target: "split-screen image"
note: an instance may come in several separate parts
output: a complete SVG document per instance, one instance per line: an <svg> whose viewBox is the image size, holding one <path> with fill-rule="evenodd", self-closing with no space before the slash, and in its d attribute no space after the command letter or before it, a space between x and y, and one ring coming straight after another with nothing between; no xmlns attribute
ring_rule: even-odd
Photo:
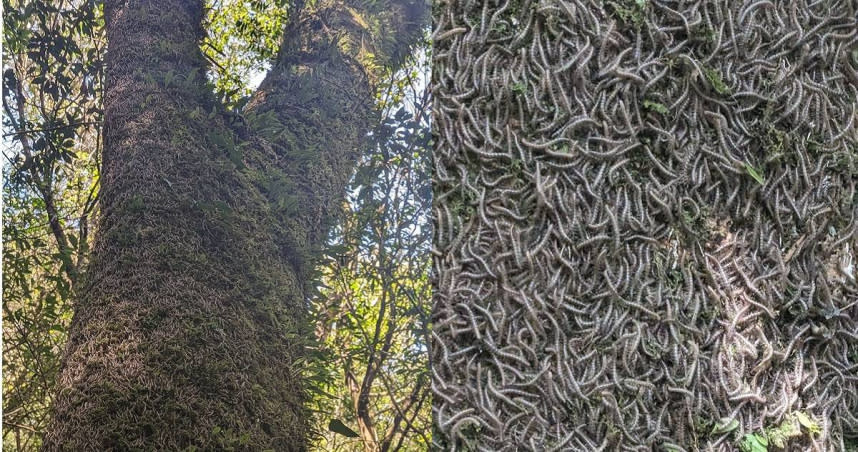
<svg viewBox="0 0 858 452"><path fill-rule="evenodd" d="M2 56L2 449L12 451L316 451L354 452L473 451L858 452L858 2L842 0L3 0Z"/></svg>

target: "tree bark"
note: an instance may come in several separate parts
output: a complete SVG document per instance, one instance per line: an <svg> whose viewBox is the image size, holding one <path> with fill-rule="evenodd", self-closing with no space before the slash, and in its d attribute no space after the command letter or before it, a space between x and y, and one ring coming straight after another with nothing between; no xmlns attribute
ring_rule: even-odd
<svg viewBox="0 0 858 452"><path fill-rule="evenodd" d="M384 33L394 33L397 45L382 55L382 63L395 68L402 62L405 51L419 39L429 11L422 0L398 0L387 3L387 12L357 10L346 2L323 1L316 9L305 11L287 27L278 60L248 104L245 113L249 117L273 116L281 131L275 135L256 133L255 147L263 154L276 156L259 162L265 165L275 164L275 170L260 186L273 202L286 200L286 207L275 211L285 246L293 251L291 261L306 279L312 276L306 263L311 262L316 250L324 241L337 212L361 145L378 114L373 108L377 71L367 67L358 47L372 38L360 15L379 14ZM279 193L272 193L271 186L279 184ZM296 209L301 211L301 215L293 215Z"/></svg>
<svg viewBox="0 0 858 452"><path fill-rule="evenodd" d="M203 2L182 0L108 0L104 3L108 38L104 164L101 182L101 211L92 258L80 290L44 450L221 450L228 447L250 450L305 451L307 430L300 362L312 331L305 318L305 289L311 266L309 251L318 247L327 234L328 211L342 194L352 169L352 161L372 116L372 86L358 63L348 54L333 55L327 63L323 47L310 36L285 36L284 50L296 45L290 39L301 38L300 55L310 55L306 61L285 50L254 101L253 109L274 112L285 129L270 137L255 133L254 124L236 125L204 85L205 63L199 48ZM323 89L315 103L325 110L324 122L296 96ZM311 72L293 71L294 67L311 67ZM291 26L306 34L316 30Z"/></svg>

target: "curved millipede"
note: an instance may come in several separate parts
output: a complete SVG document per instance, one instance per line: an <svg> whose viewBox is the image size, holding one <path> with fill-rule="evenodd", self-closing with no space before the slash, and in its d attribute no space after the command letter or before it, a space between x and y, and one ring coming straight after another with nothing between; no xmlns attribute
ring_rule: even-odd
<svg viewBox="0 0 858 452"><path fill-rule="evenodd" d="M788 450L838 451L858 443L858 73L858 5L857 1L680 0L443 0L436 3L433 64L435 156L434 296L432 354L436 447L446 450L708 450L735 451L742 435L776 425L798 410L809 415L822 432L790 439ZM739 422L732 432L712 433L716 422L726 419Z"/></svg>

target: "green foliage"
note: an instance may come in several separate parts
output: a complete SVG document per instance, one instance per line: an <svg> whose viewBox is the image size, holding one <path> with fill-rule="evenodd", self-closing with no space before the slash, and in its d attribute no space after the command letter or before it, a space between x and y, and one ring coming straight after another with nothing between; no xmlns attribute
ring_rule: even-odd
<svg viewBox="0 0 858 452"><path fill-rule="evenodd" d="M660 103L649 100L643 100L643 107L646 109L665 115L669 113L668 108L664 105Z"/></svg>
<svg viewBox="0 0 858 452"><path fill-rule="evenodd" d="M45 425L47 408L50 402L48 395L59 368L59 355L65 340L65 333L71 314L69 300L72 294L72 282L62 270L57 248L45 225L47 217L39 202L26 194L18 192L8 181L4 187L3 314L3 374L4 450L32 449L39 446L40 440L30 429L38 431Z"/></svg>
<svg viewBox="0 0 858 452"><path fill-rule="evenodd" d="M798 411L793 414L801 426L805 427L812 436L822 431L818 424L809 417L806 413Z"/></svg>
<svg viewBox="0 0 858 452"><path fill-rule="evenodd" d="M711 68L703 68L704 74L706 78L710 83L713 89L718 93L724 95L728 95L732 93L728 85L724 82L722 77L720 73L716 70Z"/></svg>
<svg viewBox="0 0 858 452"><path fill-rule="evenodd" d="M718 435L728 433L738 428L739 423L736 419L730 418L723 418L716 423L711 432L714 435Z"/></svg>
<svg viewBox="0 0 858 452"><path fill-rule="evenodd" d="M237 433L230 429L224 429L218 426L217 426L212 429L212 436L215 437L220 446L221 450L226 451L245 450L250 442L250 435L247 433Z"/></svg>
<svg viewBox="0 0 858 452"><path fill-rule="evenodd" d="M413 102L387 111L384 120L373 131L372 147L359 163L350 188L342 223L336 229L332 243L325 250L323 285L313 303L320 346L319 355L326 358L314 377L317 449L328 451L355 451L366 438L354 439L358 425L374 430L381 448L384 443L392 450L426 450L429 443L430 408L427 351L430 287L428 278L430 230L426 216L430 208L430 135L427 124L428 98L404 95L403 99ZM366 404L364 417L358 415L357 406L363 398Z"/></svg>
<svg viewBox="0 0 858 452"><path fill-rule="evenodd" d="M757 434L753 433L748 434L744 435L740 443L740 449L744 452L767 452L768 441L764 435Z"/></svg>
<svg viewBox="0 0 858 452"><path fill-rule="evenodd" d="M636 0L632 1L626 0L620 1L609 1L604 4L611 8L614 13L624 24L631 25L638 29L639 29L644 25L645 21L644 15L646 10L647 4L647 0Z"/></svg>
<svg viewBox="0 0 858 452"><path fill-rule="evenodd" d="M750 164L745 162L744 167L748 175L752 177L755 181L761 185L765 185L765 180L763 176L760 171Z"/></svg>
<svg viewBox="0 0 858 452"><path fill-rule="evenodd" d="M773 446L779 448L786 448L789 438L801 436L801 432L799 428L798 424L788 419L778 426L766 430L766 437Z"/></svg>
<svg viewBox="0 0 858 452"><path fill-rule="evenodd" d="M351 438L359 437L360 435L356 432L348 427L339 420L337 419L331 419L328 427L329 431L342 435L346 437Z"/></svg>
<svg viewBox="0 0 858 452"><path fill-rule="evenodd" d="M800 411L795 411L785 416L780 424L766 428L761 432L753 432L745 434L741 439L739 443L740 449L744 452L765 452L769 451L769 447L773 447L777 449L789 449L791 439L802 437L804 434L801 427L806 431L808 436L812 438L817 434L821 432L820 426L804 412Z"/></svg>
<svg viewBox="0 0 858 452"><path fill-rule="evenodd" d="M39 447L48 409L71 314L71 300L89 254L91 219L96 203L102 112L99 100L103 79L102 50L104 46L101 7L92 1L50 2L6 0L4 4L3 70L3 132L4 136L3 197L3 417L3 450L33 450Z"/></svg>
<svg viewBox="0 0 858 452"><path fill-rule="evenodd" d="M202 45L202 50L214 64L212 77L217 94L229 107L240 108L251 92L251 81L267 68L277 53L280 42L280 38L288 16L289 2L282 0L207 0L207 36Z"/></svg>
<svg viewBox="0 0 858 452"><path fill-rule="evenodd" d="M79 139L97 132L101 119L101 107L95 100L102 86L103 74L102 50L103 42L98 28L102 22L100 9L91 2L75 2L70 6L59 8L43 2L4 2L4 61L3 84L4 106L3 124L6 136L27 147L23 152L13 153L10 176L26 183L47 177L57 163L71 163L78 150L74 148Z"/></svg>

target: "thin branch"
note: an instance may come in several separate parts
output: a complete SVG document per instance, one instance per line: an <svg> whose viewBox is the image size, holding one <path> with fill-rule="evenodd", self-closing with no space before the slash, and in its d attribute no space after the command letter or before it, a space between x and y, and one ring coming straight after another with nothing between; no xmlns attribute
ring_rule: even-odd
<svg viewBox="0 0 858 452"><path fill-rule="evenodd" d="M99 121L85 121L76 123L52 127L25 130L21 130L14 132L8 133L3 135L3 137L7 137L23 135L31 135L37 133L59 130L74 127L85 125L100 125L103 123Z"/></svg>

